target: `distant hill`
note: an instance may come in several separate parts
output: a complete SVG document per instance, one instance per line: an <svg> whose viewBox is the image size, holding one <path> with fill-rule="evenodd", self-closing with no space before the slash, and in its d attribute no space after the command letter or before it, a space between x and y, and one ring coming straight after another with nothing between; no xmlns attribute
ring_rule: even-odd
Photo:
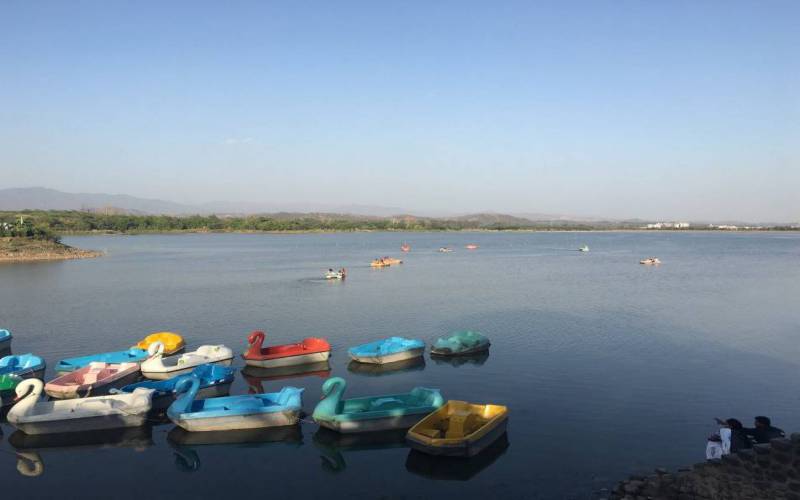
<svg viewBox="0 0 800 500"><path fill-rule="evenodd" d="M177 203L163 200L142 198L126 195L95 193L69 193L41 187L19 188L0 189L0 210L80 210L101 212L111 214L152 214L175 215L204 214L219 214L242 215L264 213L287 212L298 213L323 212L362 215L387 216L403 212L402 208L359 205L347 205L335 206L307 204L280 204L264 202L236 202L220 201L194 205Z"/></svg>

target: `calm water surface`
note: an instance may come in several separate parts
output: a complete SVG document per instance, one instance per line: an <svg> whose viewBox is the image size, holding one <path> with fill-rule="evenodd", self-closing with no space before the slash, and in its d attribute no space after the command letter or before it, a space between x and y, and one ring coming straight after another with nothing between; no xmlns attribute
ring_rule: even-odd
<svg viewBox="0 0 800 500"><path fill-rule="evenodd" d="M124 348L151 331L174 330L184 335L191 349L203 343L223 343L241 352L251 329L265 329L271 342L288 344L306 336L326 336L333 345L330 373L347 378L349 396L405 392L417 385L440 388L445 398L497 403L510 406L508 439L471 462L440 461L410 452L398 435L341 438L312 424L253 435L232 434L226 443L202 443L166 424L109 435L78 435L68 440L26 438L3 421L0 442L0 485L27 498L135 498L159 496L266 495L277 498L420 498L441 495L481 498L592 498L628 474L693 463L703 458L706 436L714 430L712 417L770 415L779 427L800 431L798 384L800 345L800 235L776 233L742 234L702 233L478 233L395 234L391 233L300 235L164 235L67 238L67 243L108 252L107 257L81 261L0 265L0 326L14 332L13 352L43 355L51 368L60 358ZM347 347L394 334L430 340L456 329L477 329L492 338L491 355L457 364L426 359L396 372L357 371L348 366ZM277 379L238 375L231 394L244 394L251 388L272 393L285 385L305 387L304 408L309 414L319 399L325 368L317 373ZM402 240L413 245L402 266L371 270L367 264L378 255L398 255ZM329 283L319 279L325 269L341 265L350 270L346 283ZM655 254L665 263L658 268L639 265L638 259ZM435 252L443 244L456 248L452 254ZM462 249L471 241L481 246L476 252ZM583 243L592 247L588 254L575 251Z"/></svg>

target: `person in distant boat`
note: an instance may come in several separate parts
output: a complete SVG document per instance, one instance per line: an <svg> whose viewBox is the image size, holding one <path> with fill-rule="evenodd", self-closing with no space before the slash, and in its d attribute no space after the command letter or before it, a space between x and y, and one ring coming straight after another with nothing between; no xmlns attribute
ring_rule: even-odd
<svg viewBox="0 0 800 500"><path fill-rule="evenodd" d="M340 275L341 273L342 278L345 278L346 276L346 270L345 268L341 268L339 271Z"/></svg>
<svg viewBox="0 0 800 500"><path fill-rule="evenodd" d="M328 272L330 273L333 273L333 269L331 268L330 267Z"/></svg>
<svg viewBox="0 0 800 500"><path fill-rule="evenodd" d="M771 426L771 418L764 416L756 416L754 420L755 428L744 428L743 431L747 436L752 438L757 443L769 443L771 439L780 438L785 437L785 433L782 429Z"/></svg>

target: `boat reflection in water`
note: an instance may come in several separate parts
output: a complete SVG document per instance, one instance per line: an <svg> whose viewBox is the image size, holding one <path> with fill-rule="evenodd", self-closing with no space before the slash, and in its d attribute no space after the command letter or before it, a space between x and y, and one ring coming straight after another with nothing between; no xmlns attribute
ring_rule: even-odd
<svg viewBox="0 0 800 500"><path fill-rule="evenodd" d="M508 436L506 432L488 447L478 454L471 458L434 456L415 450L410 451L406 461L406 468L409 472L435 480L449 480L466 481L471 479L495 462L498 458L504 454L509 446Z"/></svg>
<svg viewBox="0 0 800 500"><path fill-rule="evenodd" d="M71 452L78 450L112 448L131 448L137 451L141 451L153 445L152 426L136 427L72 433L29 435L17 430L9 436L9 443L17 452L17 469L20 474L27 476L38 476L44 473L44 462L40 453L48 451L58 452L62 451Z"/></svg>
<svg viewBox="0 0 800 500"><path fill-rule="evenodd" d="M299 425L254 429L223 431L199 432L189 432L177 426L167 434L167 441L173 449L176 468L182 471L193 472L200 469L201 463L199 454L195 447L199 447L219 445L236 445L237 447L254 448L282 443L289 446L298 447L302 444L303 438L301 429Z"/></svg>
<svg viewBox="0 0 800 500"><path fill-rule="evenodd" d="M489 351L470 355L458 356L443 356L432 354L430 355L431 359L438 365L450 365L457 367L464 365L475 365L479 366L484 364L489 357Z"/></svg>
<svg viewBox="0 0 800 500"><path fill-rule="evenodd" d="M312 437L313 443L320 453L322 470L336 474L346 469L346 463L343 452L352 452L385 449L406 448L405 436L407 431L403 429L355 434L342 434L326 428L319 428Z"/></svg>
<svg viewBox="0 0 800 500"><path fill-rule="evenodd" d="M425 366L425 360L423 356L417 357L390 363L382 364L374 364L362 363L355 361L351 361L347 366L348 371L355 374L367 376L380 376L407 372L424 370Z"/></svg>
<svg viewBox="0 0 800 500"><path fill-rule="evenodd" d="M251 394L260 394L265 392L262 385L262 381L266 381L315 376L325 379L329 377L331 373L331 368L328 360L323 362L274 368L262 368L250 366L246 366L242 369L241 373L249 387L248 392Z"/></svg>

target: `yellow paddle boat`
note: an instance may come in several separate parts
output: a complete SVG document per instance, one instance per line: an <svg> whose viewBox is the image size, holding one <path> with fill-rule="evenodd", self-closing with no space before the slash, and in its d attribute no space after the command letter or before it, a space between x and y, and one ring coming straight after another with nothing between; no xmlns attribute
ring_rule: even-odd
<svg viewBox="0 0 800 500"><path fill-rule="evenodd" d="M503 435L506 431L508 411L507 406L474 404L462 401L450 400L444 405L420 421L409 430L406 438L412 448L431 455L471 457L478 454Z"/></svg>
<svg viewBox="0 0 800 500"><path fill-rule="evenodd" d="M178 334L170 332L156 332L147 336L134 346L148 351L149 346L157 342L161 342L164 346L164 355L171 355L183 350L185 346L185 343L182 337Z"/></svg>

